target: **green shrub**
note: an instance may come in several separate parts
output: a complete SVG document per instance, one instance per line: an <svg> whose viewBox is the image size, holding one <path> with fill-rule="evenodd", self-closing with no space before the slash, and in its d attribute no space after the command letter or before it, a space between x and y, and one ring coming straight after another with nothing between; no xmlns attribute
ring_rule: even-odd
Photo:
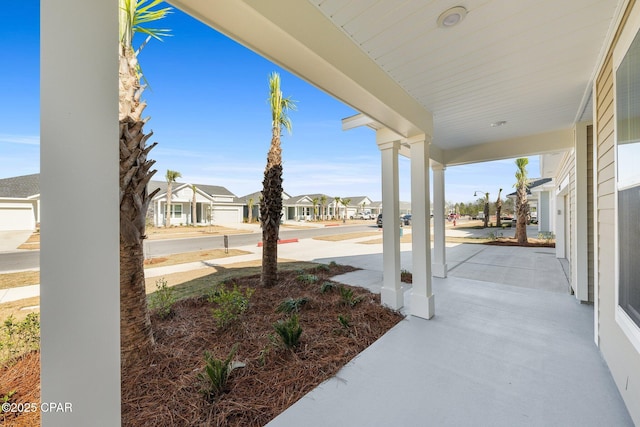
<svg viewBox="0 0 640 427"><path fill-rule="evenodd" d="M408 283L412 283L412 273L407 270L403 269L401 271L400 277L401 275L401 282Z"/></svg>
<svg viewBox="0 0 640 427"><path fill-rule="evenodd" d="M319 280L317 276L312 274L301 274L296 277L296 280L302 283L310 284L315 283Z"/></svg>
<svg viewBox="0 0 640 427"><path fill-rule="evenodd" d="M338 315L338 321L343 329L348 330L350 327L350 319L348 316Z"/></svg>
<svg viewBox="0 0 640 427"><path fill-rule="evenodd" d="M316 267L316 271L323 271L325 272L330 271L330 267L328 265L324 264L320 264Z"/></svg>
<svg viewBox="0 0 640 427"><path fill-rule="evenodd" d="M12 314L7 318L0 329L0 364L4 364L7 361L30 351L39 349L40 340L40 320L39 313L29 313L23 321L16 321Z"/></svg>
<svg viewBox="0 0 640 427"><path fill-rule="evenodd" d="M325 293L333 290L336 286L335 284L329 281L325 281L321 286L320 288L320 292L324 294Z"/></svg>
<svg viewBox="0 0 640 427"><path fill-rule="evenodd" d="M199 373L198 377L203 383L202 391L209 400L213 400L227 390L227 383L232 371L238 368L245 367L243 362L232 361L237 351L238 344L234 344L229 354L225 360L218 359L206 350L204 355L205 363L204 372Z"/></svg>
<svg viewBox="0 0 640 427"><path fill-rule="evenodd" d="M156 291L150 295L150 308L158 313L161 318L168 318L172 313L173 304L176 302L176 298L174 289L168 286L168 282L162 277L156 281Z"/></svg>
<svg viewBox="0 0 640 427"><path fill-rule="evenodd" d="M295 299L289 298L284 300L276 307L276 312L287 313L299 312L302 307L308 302L308 298L304 297Z"/></svg>
<svg viewBox="0 0 640 427"><path fill-rule="evenodd" d="M218 305L212 309L212 315L216 320L218 327L225 328L231 323L237 320L248 308L250 299L255 289L247 288L243 294L238 288L235 283L232 290L228 290L222 285L217 285L209 296L209 301Z"/></svg>
<svg viewBox="0 0 640 427"><path fill-rule="evenodd" d="M550 244L554 239L555 241L555 237L554 233L550 232L542 232L538 233L538 239L546 240L545 241L546 244Z"/></svg>
<svg viewBox="0 0 640 427"><path fill-rule="evenodd" d="M300 342L300 338L302 333L302 329L299 324L298 316L294 313L289 319L285 320L281 320L273 324L274 329L280 338L285 347L290 349L298 346Z"/></svg>
<svg viewBox="0 0 640 427"><path fill-rule="evenodd" d="M355 296L352 288L345 286L339 286L339 290L341 298L343 304L348 306L353 307L363 300L363 296Z"/></svg>

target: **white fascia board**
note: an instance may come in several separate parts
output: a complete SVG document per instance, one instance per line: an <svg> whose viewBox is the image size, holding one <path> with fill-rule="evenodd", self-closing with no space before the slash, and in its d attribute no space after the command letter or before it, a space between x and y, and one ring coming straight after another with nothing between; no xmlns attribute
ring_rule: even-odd
<svg viewBox="0 0 640 427"><path fill-rule="evenodd" d="M320 11L307 1L291 0L254 0L232 1L190 0L169 0L170 3L250 49L286 69L376 121L406 137L425 133L433 135L433 116L401 87L357 46L347 35L329 21Z"/></svg>
<svg viewBox="0 0 640 427"><path fill-rule="evenodd" d="M521 137L504 140L443 151L444 161L447 166L452 166L498 160L537 155L572 149L574 142L572 128Z"/></svg>

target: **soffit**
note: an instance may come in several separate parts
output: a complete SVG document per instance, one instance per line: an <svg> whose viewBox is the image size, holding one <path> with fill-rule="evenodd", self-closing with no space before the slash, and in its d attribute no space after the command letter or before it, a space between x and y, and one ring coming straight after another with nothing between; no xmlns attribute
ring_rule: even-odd
<svg viewBox="0 0 640 427"><path fill-rule="evenodd" d="M417 0L397 1L387 0L309 0L322 14L344 33L403 89L433 114L434 126L433 143L443 149L456 148L570 128L574 122L581 119L586 108L593 75L620 2L616 0L467 0L462 1L440 0L431 1ZM464 6L469 13L461 23L451 28L438 28L436 20L442 12L453 6ZM503 120L508 122L505 126L491 128L490 123Z"/></svg>

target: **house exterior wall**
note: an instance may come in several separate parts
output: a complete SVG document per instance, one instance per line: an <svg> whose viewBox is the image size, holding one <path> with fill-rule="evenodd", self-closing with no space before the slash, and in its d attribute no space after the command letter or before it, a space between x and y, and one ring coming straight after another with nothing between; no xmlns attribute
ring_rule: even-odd
<svg viewBox="0 0 640 427"><path fill-rule="evenodd" d="M594 133L596 140L594 158L595 166L594 170L595 174L596 209L594 213L596 248L594 256L596 263L596 273L594 277L597 289L597 338L600 348L632 418L636 424L640 424L640 354L614 317L617 305L616 296L616 243L615 234L616 230L615 181L615 139L614 94L613 51L630 14L639 12L640 4L632 0L629 4L616 34L596 78L594 99L595 125Z"/></svg>
<svg viewBox="0 0 640 427"><path fill-rule="evenodd" d="M26 200L14 199L12 200L0 200L0 231L35 230L36 224L38 221L38 200Z"/></svg>
<svg viewBox="0 0 640 427"><path fill-rule="evenodd" d="M558 228L560 233L564 233L560 237L564 246L564 253L562 257L567 259L571 264L571 273L570 282L572 290L576 292L576 286L574 282L576 275L574 270L575 248L573 244L575 237L572 233L575 213L575 151L571 149L564 157L560 165L556 182L561 183L560 188L564 182L566 185L558 196L557 204L557 208L562 214L556 216L557 221L565 225ZM565 199L567 203L565 207Z"/></svg>
<svg viewBox="0 0 640 427"><path fill-rule="evenodd" d="M593 158L594 148L593 125L587 127L587 215L587 257L588 297L588 301L593 303L595 298L594 279L594 192L594 187L593 183L594 175L593 169L594 165Z"/></svg>

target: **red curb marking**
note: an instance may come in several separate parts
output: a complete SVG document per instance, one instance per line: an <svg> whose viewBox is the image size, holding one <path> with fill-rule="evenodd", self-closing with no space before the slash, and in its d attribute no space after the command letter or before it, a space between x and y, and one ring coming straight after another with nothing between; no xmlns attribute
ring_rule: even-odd
<svg viewBox="0 0 640 427"><path fill-rule="evenodd" d="M278 244L292 243L296 243L299 241L298 238L295 238L291 239L286 239L278 240ZM263 246L263 242L259 242L257 245L258 247L262 247Z"/></svg>

